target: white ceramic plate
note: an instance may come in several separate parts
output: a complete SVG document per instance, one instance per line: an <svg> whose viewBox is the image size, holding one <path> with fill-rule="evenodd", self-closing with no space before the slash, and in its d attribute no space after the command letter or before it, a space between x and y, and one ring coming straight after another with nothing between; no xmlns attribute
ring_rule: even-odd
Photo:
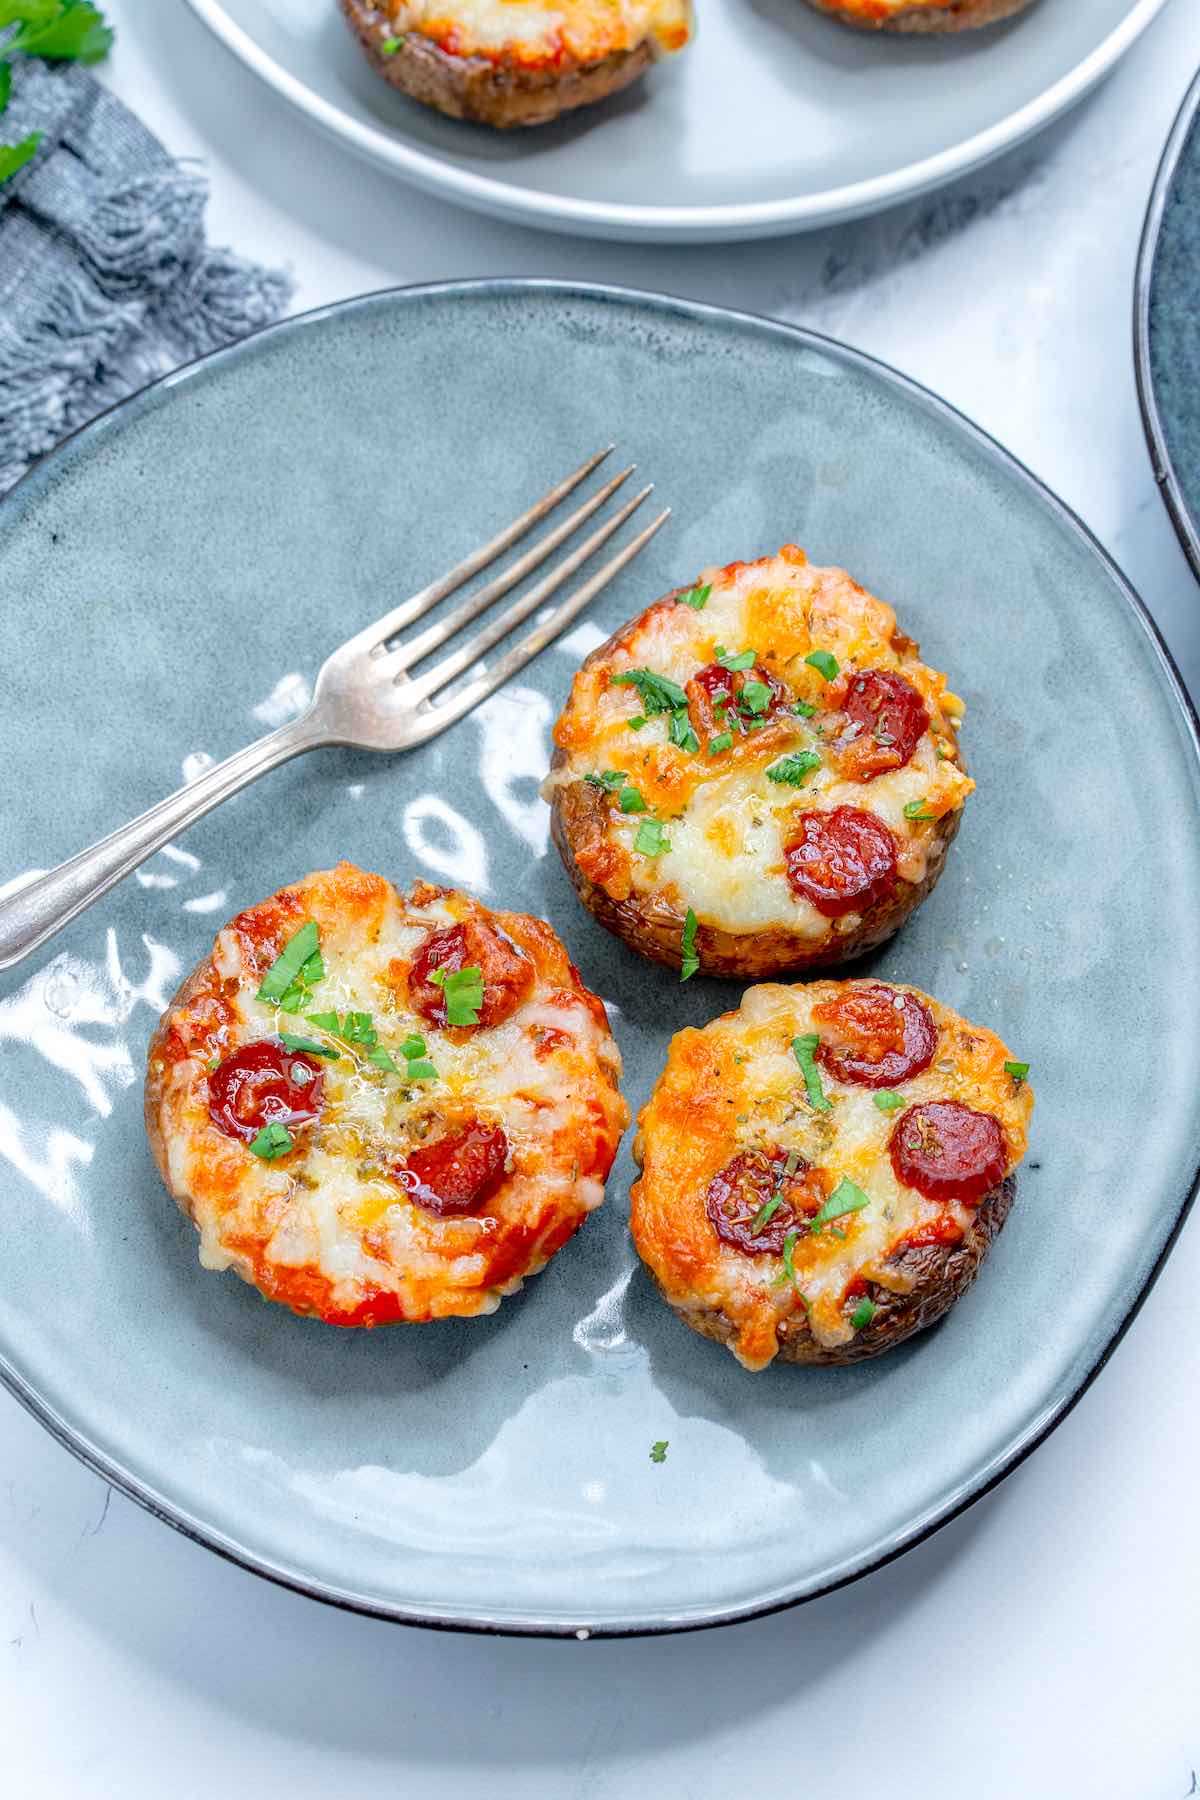
<svg viewBox="0 0 1200 1800"><path fill-rule="evenodd" d="M556 230L627 240L715 241L775 235L863 215L942 184L1008 149L1064 112L1109 71L1159 11L1166 0L1043 0L1006 26L941 40L853 32L813 13L798 0L697 0L701 26L694 45L621 96L545 127L509 134L450 120L399 95L369 68L332 0L187 0L195 12L248 67L328 133L414 184L480 211Z"/></svg>

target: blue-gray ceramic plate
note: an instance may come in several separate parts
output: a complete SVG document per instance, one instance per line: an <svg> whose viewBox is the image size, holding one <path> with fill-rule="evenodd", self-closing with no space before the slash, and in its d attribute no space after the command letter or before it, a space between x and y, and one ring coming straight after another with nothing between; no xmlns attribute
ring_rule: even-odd
<svg viewBox="0 0 1200 1800"><path fill-rule="evenodd" d="M1187 93L1167 143L1151 195L1139 255L1135 295L1135 353L1139 398L1156 476L1180 541L1198 578L1200 574L1200 371L1200 74Z"/></svg>
<svg viewBox="0 0 1200 1800"><path fill-rule="evenodd" d="M893 1556L994 1483L1069 1408L1131 1318L1188 1206L1200 1137L1200 846L1196 726L1158 636L1120 575L1070 514L993 443L934 398L864 356L791 328L677 301L600 289L488 282L383 294L284 324L155 385L70 440L0 506L0 748L8 802L0 819L0 867L8 876L56 861L286 714L329 647L455 559L599 443L615 435L676 512L582 628L439 742L395 760L333 751L285 767L191 831L0 986L0 1131L5 1219L0 1335L4 1379L56 1434L124 1490L207 1545L307 1592L397 1619L560 1634L675 1629L742 1617L815 1594ZM675 977L630 955L582 913L552 850L539 791L551 724L578 658L601 634L706 563L756 555L793 538L885 595L970 705L964 744L979 786L943 882L916 919L872 964L995 1027L1034 1067L1039 1109L1016 1209L980 1280L942 1326L867 1366L748 1373L663 1308L635 1261L625 1227L631 1156L623 1149L605 1206L528 1289L485 1320L351 1334L296 1318L198 1265L196 1236L160 1187L143 1135L140 1094L144 1048L163 1002L227 916L298 874L345 856L403 881L422 874L548 917L612 1009L634 1108L645 1099L672 1031L736 1004L736 986Z"/></svg>

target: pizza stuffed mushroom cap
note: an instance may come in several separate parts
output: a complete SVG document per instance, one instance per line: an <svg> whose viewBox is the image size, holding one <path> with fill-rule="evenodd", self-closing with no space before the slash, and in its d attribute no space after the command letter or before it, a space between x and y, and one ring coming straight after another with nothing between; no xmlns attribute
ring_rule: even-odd
<svg viewBox="0 0 1200 1800"><path fill-rule="evenodd" d="M405 895L380 876L343 864L290 885L231 920L165 1011L150 1046L145 1098L149 1138L164 1181L200 1233L200 1261L210 1269L233 1269L269 1299L339 1326L362 1326L489 1313L547 1263L598 1204L629 1113L618 1089L621 1067L602 1003L587 990L552 928L529 915L490 910L464 893L419 882Z"/></svg>
<svg viewBox="0 0 1200 1800"><path fill-rule="evenodd" d="M1033 0L807 0L815 10L832 15L843 23L859 28L908 33L943 34L984 27L1012 17L1026 9Z"/></svg>
<svg viewBox="0 0 1200 1800"><path fill-rule="evenodd" d="M444 113L502 129L539 124L625 88L647 71L658 58L683 49L693 32L688 0L541 0L339 0L343 13L374 69L400 91Z"/></svg>
<svg viewBox="0 0 1200 1800"><path fill-rule="evenodd" d="M666 1300L692 1329L726 1344L746 1368L760 1371L773 1360L843 1364L879 1354L940 1318L971 1283L1011 1206L1033 1105L1027 1067L998 1038L910 986L864 979L752 987L737 1010L673 1038L664 1070L639 1118L634 1154L643 1171L633 1188L631 1225L636 1248Z"/></svg>
<svg viewBox="0 0 1200 1800"><path fill-rule="evenodd" d="M554 730L555 754L543 791L552 808L552 834L584 906L636 951L689 972L751 978L835 964L878 946L899 927L935 884L973 784L962 764L957 735L964 706L898 627L894 611L840 569L814 566L799 547L787 545L776 555L711 570L654 604L587 657Z"/></svg>

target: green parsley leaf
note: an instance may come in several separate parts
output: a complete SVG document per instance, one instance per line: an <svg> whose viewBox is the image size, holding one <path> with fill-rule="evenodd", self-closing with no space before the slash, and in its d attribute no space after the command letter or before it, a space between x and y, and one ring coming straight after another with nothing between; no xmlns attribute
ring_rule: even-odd
<svg viewBox="0 0 1200 1800"><path fill-rule="evenodd" d="M935 819L936 815L925 810L927 803L926 799L922 798L905 804L903 808L903 815L906 819L915 821Z"/></svg>
<svg viewBox="0 0 1200 1800"><path fill-rule="evenodd" d="M381 53L385 56L392 56L402 47L406 40L406 34L390 37L382 42L380 46Z"/></svg>
<svg viewBox="0 0 1200 1800"><path fill-rule="evenodd" d="M678 601L689 606L697 611L703 610L711 593L711 584L695 586L677 596Z"/></svg>
<svg viewBox="0 0 1200 1800"><path fill-rule="evenodd" d="M407 1062L404 1074L406 1078L418 1081L436 1079L437 1071L432 1062L425 1058L414 1058Z"/></svg>
<svg viewBox="0 0 1200 1800"><path fill-rule="evenodd" d="M780 761L768 767L766 771L767 777L773 783L802 787L812 772L821 766L822 759L818 753L806 750L787 755Z"/></svg>
<svg viewBox="0 0 1200 1800"><path fill-rule="evenodd" d="M376 1045L370 1052L367 1058L369 1063L388 1072L396 1073L400 1072L394 1060L388 1051L382 1046Z"/></svg>
<svg viewBox="0 0 1200 1800"><path fill-rule="evenodd" d="M294 1005L287 1003L303 989L309 988L325 975L319 948L319 928L311 919L288 939L283 949L264 976L256 995L259 1001L278 1004L282 1010L299 1011L300 1000Z"/></svg>
<svg viewBox="0 0 1200 1800"><path fill-rule="evenodd" d="M343 1015L340 1034L347 1043L363 1046L368 1049L374 1049L377 1043L377 1033L371 1014L365 1011L348 1011Z"/></svg>
<svg viewBox="0 0 1200 1800"><path fill-rule="evenodd" d="M850 1324L856 1330L860 1330L870 1323L874 1316L877 1309L875 1304L869 1297L863 1297L851 1315Z"/></svg>
<svg viewBox="0 0 1200 1800"><path fill-rule="evenodd" d="M338 1015L335 1011L305 1014L307 1022L319 1028L335 1034L340 1034L340 1023Z"/></svg>
<svg viewBox="0 0 1200 1800"><path fill-rule="evenodd" d="M74 60L91 64L105 57L114 40L114 34L90 0L58 0L53 7L26 1L24 5L4 7L0 22L7 25L15 17L25 21L7 45L6 49L56 60Z"/></svg>
<svg viewBox="0 0 1200 1800"><path fill-rule="evenodd" d="M669 1444L669 1440L659 1440L652 1445L649 1455L652 1462L659 1464L665 1462Z"/></svg>
<svg viewBox="0 0 1200 1800"><path fill-rule="evenodd" d="M627 721L628 728L635 731L640 731L648 721L644 715L637 715Z"/></svg>
<svg viewBox="0 0 1200 1800"><path fill-rule="evenodd" d="M11 91L12 73L12 64L6 61L0 61L0 113L4 110L8 103Z"/></svg>
<svg viewBox="0 0 1200 1800"><path fill-rule="evenodd" d="M285 1048L291 1053L303 1053L338 1061L340 1053L337 1049L319 1043L313 1039L284 1032L280 1032L280 1038Z"/></svg>
<svg viewBox="0 0 1200 1800"><path fill-rule="evenodd" d="M662 822L656 819L645 819L639 826L634 842L635 851L648 856L657 856L670 848L669 840L665 837Z"/></svg>
<svg viewBox="0 0 1200 1800"><path fill-rule="evenodd" d="M685 924L681 940L682 961L681 965L680 982L684 982L697 973L700 967L700 960L696 945L698 918L690 906L686 914Z"/></svg>
<svg viewBox="0 0 1200 1800"><path fill-rule="evenodd" d="M40 145L43 135L42 131L34 131L16 144L8 145L0 145L0 182L10 177L31 160Z"/></svg>
<svg viewBox="0 0 1200 1800"><path fill-rule="evenodd" d="M799 716L807 718L813 716L817 709L814 705L803 700L797 700L792 703L791 710Z"/></svg>
<svg viewBox="0 0 1200 1800"><path fill-rule="evenodd" d="M1005 1070L1019 1087L1028 1076L1030 1066L1027 1062L1007 1061L1003 1065Z"/></svg>
<svg viewBox="0 0 1200 1800"><path fill-rule="evenodd" d="M446 1021L449 1026L477 1025L484 998L484 985L480 966L469 966L453 973L437 968L430 973L430 980L443 989L446 1005Z"/></svg>
<svg viewBox="0 0 1200 1800"><path fill-rule="evenodd" d="M726 651L723 646L716 646L716 660L724 668L732 672L746 671L754 667L757 660L756 653L751 649L735 654Z"/></svg>
<svg viewBox="0 0 1200 1800"><path fill-rule="evenodd" d="M765 712L772 696L772 689L766 684L756 680L751 680L744 683L738 699L739 709L744 713L757 716Z"/></svg>
<svg viewBox="0 0 1200 1800"><path fill-rule="evenodd" d="M810 1310L810 1302L799 1286L799 1280L794 1263L794 1248L799 1235L798 1228L793 1227L787 1233L783 1243L782 1252L785 1270L783 1281L790 1281L806 1310Z"/></svg>
<svg viewBox="0 0 1200 1800"><path fill-rule="evenodd" d="M597 773L588 773L584 778L587 783L607 792L611 792L621 787L627 777L625 771L617 770L610 770Z"/></svg>
<svg viewBox="0 0 1200 1800"><path fill-rule="evenodd" d="M903 1096L891 1091L882 1091L876 1093L873 1098L875 1106L885 1114L893 1112L905 1106L906 1102Z"/></svg>
<svg viewBox="0 0 1200 1800"><path fill-rule="evenodd" d="M265 1161L272 1161L284 1155L293 1148L293 1139L284 1126L278 1122L271 1122L262 1129L249 1145L251 1152Z"/></svg>
<svg viewBox="0 0 1200 1800"><path fill-rule="evenodd" d="M719 734L710 741L707 752L710 757L718 754L732 747L733 739L732 733L727 731Z"/></svg>
<svg viewBox="0 0 1200 1800"><path fill-rule="evenodd" d="M795 1037L792 1042L792 1049L804 1078L809 1103L815 1111L826 1112L830 1110L832 1104L825 1094L815 1060L815 1055L819 1040L818 1034L814 1033Z"/></svg>
<svg viewBox="0 0 1200 1800"><path fill-rule="evenodd" d="M810 1231L817 1232L828 1222L850 1213L862 1210L871 1204L869 1196L847 1178L843 1178L818 1212L808 1222Z"/></svg>
<svg viewBox="0 0 1200 1800"><path fill-rule="evenodd" d="M419 1035L413 1034L404 1041L400 1048L400 1054L408 1060L424 1056L427 1050L426 1041Z"/></svg>
<svg viewBox="0 0 1200 1800"><path fill-rule="evenodd" d="M833 680L839 672L839 663L832 653L822 649L818 649L806 656L804 660L807 664L815 668L827 682Z"/></svg>
<svg viewBox="0 0 1200 1800"><path fill-rule="evenodd" d="M688 752L696 752L699 748L699 741L695 732L690 723L686 709L677 709L672 713L669 729L669 742Z"/></svg>
<svg viewBox="0 0 1200 1800"><path fill-rule="evenodd" d="M618 799L620 811L625 814L640 813L647 811L647 804L639 790L632 786L626 786L621 789Z"/></svg>
<svg viewBox="0 0 1200 1800"><path fill-rule="evenodd" d="M765 1201L756 1214L750 1226L750 1235L754 1237L758 1236L768 1223L783 1202L782 1191L777 1190Z"/></svg>
<svg viewBox="0 0 1200 1800"><path fill-rule="evenodd" d="M646 715L651 716L681 708L686 709L687 699L685 692L674 681L646 669L634 669L612 678L613 685L631 685L635 687L642 702Z"/></svg>

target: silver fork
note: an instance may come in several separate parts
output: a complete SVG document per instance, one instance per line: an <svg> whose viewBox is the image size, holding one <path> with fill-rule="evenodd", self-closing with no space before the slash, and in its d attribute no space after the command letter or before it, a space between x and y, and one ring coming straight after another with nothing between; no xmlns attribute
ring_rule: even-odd
<svg viewBox="0 0 1200 1800"><path fill-rule="evenodd" d="M272 768L308 750L332 744L389 752L422 744L458 720L508 680L549 644L648 543L670 514L664 510L590 576L528 634L439 705L432 698L534 612L609 539L653 491L651 483L632 496L496 618L426 671L414 676L408 672L516 586L613 496L635 468L623 469L479 590L415 635L389 647L391 639L477 575L558 506L611 452L612 445L592 456L510 524L447 573L344 642L319 669L311 704L302 715L238 752L85 851L23 885L0 902L0 971L20 962L180 832Z"/></svg>

